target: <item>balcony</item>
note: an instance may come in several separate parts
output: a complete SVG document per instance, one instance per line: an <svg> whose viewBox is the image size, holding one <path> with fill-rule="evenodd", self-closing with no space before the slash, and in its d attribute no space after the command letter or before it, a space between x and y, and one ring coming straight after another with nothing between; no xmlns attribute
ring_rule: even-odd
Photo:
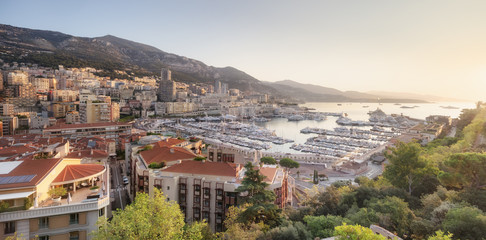
<svg viewBox="0 0 486 240"><path fill-rule="evenodd" d="M59 205L55 206L40 206L36 208L32 208L28 210L12 212L0 213L0 222L21 220L22 219L26 219L43 217L55 215L60 215L97 210L104 207L108 206L110 202L109 196L105 196L102 198L94 199L89 201L71 202L69 205L65 202ZM66 200L62 200L62 202Z"/></svg>

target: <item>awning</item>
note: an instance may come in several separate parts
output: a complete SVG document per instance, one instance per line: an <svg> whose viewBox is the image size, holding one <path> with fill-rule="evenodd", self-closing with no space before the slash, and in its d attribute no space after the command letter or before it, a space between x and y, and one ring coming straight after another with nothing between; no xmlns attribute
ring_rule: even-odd
<svg viewBox="0 0 486 240"><path fill-rule="evenodd" d="M25 192L15 193L4 194L0 194L0 200L4 200L17 199L24 198L29 196L33 194L35 192L33 191L29 192Z"/></svg>

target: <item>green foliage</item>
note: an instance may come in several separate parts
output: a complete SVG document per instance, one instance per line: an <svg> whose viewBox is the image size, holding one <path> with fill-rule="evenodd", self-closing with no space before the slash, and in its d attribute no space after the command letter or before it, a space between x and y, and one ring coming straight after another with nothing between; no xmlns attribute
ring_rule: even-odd
<svg viewBox="0 0 486 240"><path fill-rule="evenodd" d="M298 239L307 240L311 240L311 233L309 232L304 224L300 222L284 222L283 224L278 227L272 229L267 232L266 233L264 237L261 237L261 239L284 240L291 240Z"/></svg>
<svg viewBox="0 0 486 240"><path fill-rule="evenodd" d="M466 207L459 207L451 209L446 215L445 219L442 225L444 230L449 232L453 234L455 238L466 240L467 239L483 239L486 235L486 215L480 210L474 207L464 206Z"/></svg>
<svg viewBox="0 0 486 240"><path fill-rule="evenodd" d="M150 163L148 166L148 168L155 169L159 169L165 167L165 162L159 162L161 163L152 162L154 163Z"/></svg>
<svg viewBox="0 0 486 240"><path fill-rule="evenodd" d="M196 161L201 161L206 160L206 157L201 156L197 156L193 159Z"/></svg>
<svg viewBox="0 0 486 240"><path fill-rule="evenodd" d="M52 198L58 198L67 194L67 192L66 188L62 187L54 187L56 188L51 188L48 192L49 196Z"/></svg>
<svg viewBox="0 0 486 240"><path fill-rule="evenodd" d="M424 159L420 155L422 150L420 144L416 143L417 142L405 143L399 142L396 146L390 149L390 152L386 152L385 155L389 162L383 174L383 175L392 185L405 190L411 195L413 190L418 185L425 183L420 180L427 176L434 176L437 170Z"/></svg>
<svg viewBox="0 0 486 240"><path fill-rule="evenodd" d="M273 165L277 164L277 161L272 157L262 157L260 160L261 163L266 164Z"/></svg>
<svg viewBox="0 0 486 240"><path fill-rule="evenodd" d="M429 237L427 240L452 240L453 234L449 233L450 234L445 234L445 233L441 231L437 231L434 236Z"/></svg>
<svg viewBox="0 0 486 240"><path fill-rule="evenodd" d="M209 240L216 239L216 236L212 233L210 228L207 222L204 221L200 222L194 222L188 226L187 223L184 227L184 233L182 239L187 240Z"/></svg>
<svg viewBox="0 0 486 240"><path fill-rule="evenodd" d="M314 184L318 184L319 182L318 171L316 170L314 170L313 175L313 182Z"/></svg>
<svg viewBox="0 0 486 240"><path fill-rule="evenodd" d="M459 189L466 188L473 188L477 189L486 188L486 154L482 153L457 153L452 155L444 162L443 166L444 172L439 173L439 178L441 182L445 185L450 187L454 187Z"/></svg>
<svg viewBox="0 0 486 240"><path fill-rule="evenodd" d="M413 233L412 236L413 239L424 239L438 228L438 226L436 225L430 220L423 218L416 218L418 219L413 220L411 224L411 228Z"/></svg>
<svg viewBox="0 0 486 240"><path fill-rule="evenodd" d="M470 124L479 112L481 110L478 108L474 109L463 109L460 115L456 125L457 128L456 137L462 137L463 135L463 129Z"/></svg>
<svg viewBox="0 0 486 240"><path fill-rule="evenodd" d="M124 123L133 121L135 118L135 116L129 115L130 116L125 116L120 118L119 121L119 122Z"/></svg>
<svg viewBox="0 0 486 240"><path fill-rule="evenodd" d="M147 136L155 135L159 136L163 134L158 133L148 132L147 131Z"/></svg>
<svg viewBox="0 0 486 240"><path fill-rule="evenodd" d="M331 215L323 216L307 216L303 218L307 226L313 237L325 238L333 236L335 227L342 225L344 223L351 223L348 219L343 218L339 216L335 216Z"/></svg>
<svg viewBox="0 0 486 240"><path fill-rule="evenodd" d="M5 211L10 207L9 204L5 201L0 201L0 213Z"/></svg>
<svg viewBox="0 0 486 240"><path fill-rule="evenodd" d="M386 197L386 198L371 202L368 207L376 211L380 219L380 225L390 231L396 232L400 235L409 235L410 229L410 225L412 221L415 217L413 212L409 208L407 203L401 199L397 197Z"/></svg>
<svg viewBox="0 0 486 240"><path fill-rule="evenodd" d="M351 186L352 183L351 180L339 180L334 182L330 185L336 188L340 188L346 186Z"/></svg>
<svg viewBox="0 0 486 240"><path fill-rule="evenodd" d="M274 203L276 196L274 192L265 188L269 185L264 180L265 176L261 174L259 169L254 168L251 162L248 162L245 166L246 172L241 184L235 191L241 193L241 202L251 204L239 215L240 221L244 222L248 221L258 223L262 222L267 225L274 226L278 225L281 221L280 210Z"/></svg>
<svg viewBox="0 0 486 240"><path fill-rule="evenodd" d="M250 240L254 240L263 234L263 231L269 227L262 222L257 223L253 221L240 221L240 215L247 210L250 204L243 204L238 207L232 206L228 209L224 223L225 227L227 228L226 231L218 234L221 239Z"/></svg>
<svg viewBox="0 0 486 240"><path fill-rule="evenodd" d="M289 158L282 158L279 162L280 166L281 166L287 169L287 170L293 168L299 168L300 166L301 165L297 162Z"/></svg>
<svg viewBox="0 0 486 240"><path fill-rule="evenodd" d="M482 211L486 211L486 190L478 189L472 188L474 189L465 189L462 191L458 193L456 197L460 200L468 203L471 205L476 207L482 210Z"/></svg>
<svg viewBox="0 0 486 240"><path fill-rule="evenodd" d="M370 225L379 223L380 218L379 217L377 213L372 209L366 208L353 208L348 211L346 218L350 220L352 223L364 226L370 226Z"/></svg>
<svg viewBox="0 0 486 240"><path fill-rule="evenodd" d="M344 224L341 226L339 226L335 228L335 232L336 240L385 240L388 239L381 235L375 234L371 229L358 225L350 225Z"/></svg>
<svg viewBox="0 0 486 240"><path fill-rule="evenodd" d="M184 233L184 217L178 206L175 202L168 202L162 192L154 189L155 193L153 199L144 193L138 193L133 204L129 205L123 210L119 210L115 212L111 221L108 221L104 217L97 222L99 230L93 233L93 239L112 239L116 240L137 239L143 240L160 239L183 239ZM199 236L193 228L189 226L190 232L186 233L190 236ZM201 238L193 238L196 239L203 239Z"/></svg>
<svg viewBox="0 0 486 240"><path fill-rule="evenodd" d="M431 149L436 148L440 146L444 146L448 147L458 142L459 140L459 138L455 137L445 137L443 138L439 138L435 139L427 144L426 147L426 148Z"/></svg>

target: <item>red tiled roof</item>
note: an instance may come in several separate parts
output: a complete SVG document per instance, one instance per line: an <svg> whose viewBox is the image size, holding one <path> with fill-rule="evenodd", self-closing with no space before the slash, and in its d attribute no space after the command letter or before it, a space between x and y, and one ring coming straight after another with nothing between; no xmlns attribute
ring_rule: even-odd
<svg viewBox="0 0 486 240"><path fill-rule="evenodd" d="M155 147L168 147L177 145L182 143L186 141L185 140L181 140L176 138L167 138L167 139L154 143Z"/></svg>
<svg viewBox="0 0 486 240"><path fill-rule="evenodd" d="M46 128L43 130L50 130L69 129L85 128L96 127L100 127L119 126L130 126L132 125L128 123L108 122L103 122L99 123L91 123L71 124L57 124Z"/></svg>
<svg viewBox="0 0 486 240"><path fill-rule="evenodd" d="M264 168L260 168L260 173L266 177L264 180L264 181L268 183L272 183L274 178L277 171L277 168L273 168L263 167Z"/></svg>
<svg viewBox="0 0 486 240"><path fill-rule="evenodd" d="M31 181L22 183L0 184L0 190L3 189L24 187L33 186L37 185L45 176L49 174L52 170L62 159L57 158L53 159L34 159L30 156L20 160L24 160L20 165L7 174L0 174L0 177L22 176L25 175L36 175Z"/></svg>
<svg viewBox="0 0 486 240"><path fill-rule="evenodd" d="M85 149L87 150L74 151L70 153L65 157L68 158L72 158L76 159L89 158L95 159L102 158L107 158L109 155L106 151L102 150L93 150L92 154L91 151L91 149Z"/></svg>
<svg viewBox="0 0 486 240"><path fill-rule="evenodd" d="M154 147L153 149L140 152L140 154L144 161L148 164L155 162L157 163L164 162L168 162L180 160L190 160L194 159L197 155L188 150L181 147L170 147L165 146L161 147Z"/></svg>
<svg viewBox="0 0 486 240"><path fill-rule="evenodd" d="M67 165L58 175L54 180L53 183L58 183L71 182L75 180L86 178L92 176L93 176L102 172L105 170L105 166L98 164L75 164L73 165Z"/></svg>
<svg viewBox="0 0 486 240"><path fill-rule="evenodd" d="M0 149L0 156L8 157L11 156L20 155L24 153L28 153L32 152L37 151L37 149L24 145L20 146L13 146L7 147Z"/></svg>
<svg viewBox="0 0 486 240"><path fill-rule="evenodd" d="M183 161L182 163L173 165L161 171L179 173L203 175L225 176L232 177L236 177L238 172L240 169L241 165L232 163L217 162L187 161Z"/></svg>

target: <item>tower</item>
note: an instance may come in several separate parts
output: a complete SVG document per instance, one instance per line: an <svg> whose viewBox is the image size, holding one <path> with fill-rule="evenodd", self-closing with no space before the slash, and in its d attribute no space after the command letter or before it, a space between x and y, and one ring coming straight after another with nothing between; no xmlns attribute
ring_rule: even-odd
<svg viewBox="0 0 486 240"><path fill-rule="evenodd" d="M161 72L161 79L159 84L159 88L158 92L160 100L166 102L174 101L176 98L176 85L174 81L172 81L171 76L171 71L168 69L162 69Z"/></svg>

